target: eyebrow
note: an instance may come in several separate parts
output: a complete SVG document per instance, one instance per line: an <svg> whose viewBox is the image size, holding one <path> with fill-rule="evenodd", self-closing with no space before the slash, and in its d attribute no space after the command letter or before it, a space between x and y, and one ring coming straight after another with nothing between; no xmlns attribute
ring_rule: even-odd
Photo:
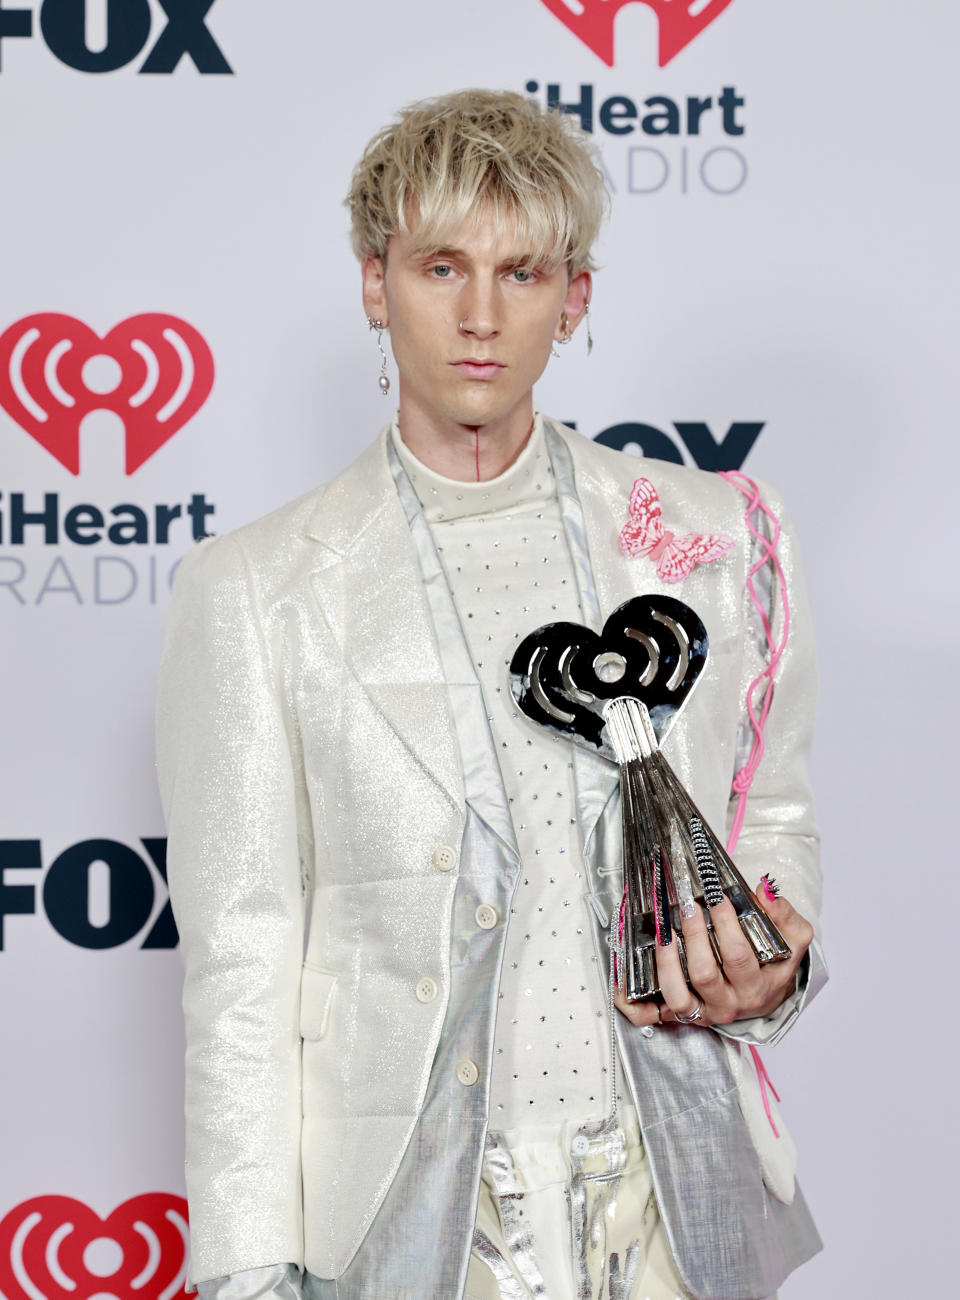
<svg viewBox="0 0 960 1300"><path fill-rule="evenodd" d="M447 246L428 247L415 253L415 257L422 262L435 259L470 260L470 256L465 250ZM501 268L509 266L514 267L520 266L533 267L544 264L535 257L532 251L503 258L497 265Z"/></svg>
<svg viewBox="0 0 960 1300"><path fill-rule="evenodd" d="M428 246L420 250L417 250L415 255L422 260L426 260L439 257L458 258L463 258L467 256L464 250L455 248L450 246Z"/></svg>

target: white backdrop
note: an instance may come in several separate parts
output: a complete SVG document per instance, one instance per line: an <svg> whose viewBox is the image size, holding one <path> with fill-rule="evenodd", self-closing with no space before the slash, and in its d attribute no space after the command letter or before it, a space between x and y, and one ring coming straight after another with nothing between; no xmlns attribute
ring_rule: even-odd
<svg viewBox="0 0 960 1300"><path fill-rule="evenodd" d="M165 909L163 827L152 767L152 696L173 564L192 541L185 505L202 494L208 531L227 531L342 469L386 420L340 201L363 143L403 102L467 85L558 87L565 104L592 88L595 132L615 194L593 301L595 352L587 362L580 337L551 364L538 391L541 407L595 437L620 424L646 425L626 440L693 459L675 425L705 425L718 442L733 425L762 425L744 467L783 490L800 533L821 648L822 699L815 769L825 844L826 934L834 982L768 1063L801 1150L801 1178L828 1248L783 1288L786 1298L943 1294L948 1236L952 989L945 967L957 897L946 822L955 760L948 740L959 621L947 577L953 575L954 390L958 291L953 95L960 17L948 0L809 0L805 5L736 0L677 5L716 21L659 67L656 11L671 31L685 22L664 1L626 4L617 16L612 67L556 15L559 10L610 27L605 0L367 0L359 5L141 0L7 0L0 8L0 242L0 617L2 625L0 896L3 1041L0 1290L10 1300L177 1294L182 1204L180 965ZM31 320L41 312L71 316L102 337L135 315L177 317L126 327L141 346L111 363L80 326ZM637 123L619 95L644 117L648 97L668 96L683 109L679 134L607 131ZM68 336L74 345L46 387L38 357ZM29 521L18 537L15 515L49 507L59 534ZM42 1244L70 1221L58 1275ZM693 135L686 120L689 96L714 98ZM164 541L154 525L156 505L182 506ZM45 422L22 403L24 386L53 414ZM127 530L107 537L95 513Z"/></svg>

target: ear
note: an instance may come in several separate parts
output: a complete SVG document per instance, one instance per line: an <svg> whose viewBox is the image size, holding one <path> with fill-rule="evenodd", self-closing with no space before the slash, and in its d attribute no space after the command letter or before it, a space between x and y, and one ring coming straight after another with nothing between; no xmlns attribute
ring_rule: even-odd
<svg viewBox="0 0 960 1300"><path fill-rule="evenodd" d="M574 333L584 316L592 294L592 278L590 272L583 271L570 279L562 309L566 313L570 336ZM556 341L562 341L565 336L558 320L554 335Z"/></svg>
<svg viewBox="0 0 960 1300"><path fill-rule="evenodd" d="M380 320L385 328L389 323L385 283L385 269L381 256L370 255L364 258L361 265L362 277L362 296L364 309L367 316L374 320Z"/></svg>

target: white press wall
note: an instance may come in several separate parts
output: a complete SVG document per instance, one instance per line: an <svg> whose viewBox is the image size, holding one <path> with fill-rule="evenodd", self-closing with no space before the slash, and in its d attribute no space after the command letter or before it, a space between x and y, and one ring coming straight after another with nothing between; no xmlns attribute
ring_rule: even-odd
<svg viewBox="0 0 960 1300"><path fill-rule="evenodd" d="M791 1038L767 1059L801 1149L801 1177L829 1249L783 1288L787 1298L945 1293L954 990L945 970L957 890L947 823L955 763L949 732L956 653L953 431L957 284L953 88L960 19L948 0L810 0L802 6L738 0L676 6L716 19L663 67L657 65L656 10L672 32L685 22L666 2L626 4L616 19L613 67L556 17L580 9L597 34L615 5L576 0L366 0L362 5L138 0L8 0L0 9L0 598L2 1154L0 1161L0 1290L7 1298L178 1293L182 1198L180 966L164 914L163 825L153 778L151 700L173 564L190 543L191 521L181 513L161 541L153 524L156 505L213 505L206 527L221 533L300 493L345 466L386 418L339 201L366 138L407 100L467 85L559 87L567 104L592 87L596 132L615 193L592 310L597 347L588 363L579 337L546 372L539 403L592 436L625 422L650 426L690 460L675 424L706 424L718 441L734 423L763 425L744 467L784 491L801 534L822 655L822 703L816 771L825 841L826 924L834 981ZM610 134L599 119L604 100L719 96L727 86L729 113L705 112L699 135ZM151 520L146 541L96 540L96 511L63 518L76 505L141 507ZM71 337L74 366L65 352L45 424L19 402L17 383L43 394L42 368L29 360ZM110 72L72 68L80 49L138 49L137 19L153 23L141 53ZM188 53L170 73L137 71L160 38L155 56L186 42L206 67L225 59L233 72L200 73ZM32 513L56 493L57 540L35 523L14 535L15 493ZM155 396L142 399L152 363L123 347L124 321L144 313L178 318L126 327L157 361ZM59 1252L67 1279L44 1261L44 1241L70 1221L76 1253ZM113 340L99 346L80 326L27 319L58 312ZM80 362L116 345L125 361L119 390L116 362ZM178 346L195 388L174 392L183 372ZM79 438L79 475L64 465ZM198 412L161 441L193 401Z"/></svg>

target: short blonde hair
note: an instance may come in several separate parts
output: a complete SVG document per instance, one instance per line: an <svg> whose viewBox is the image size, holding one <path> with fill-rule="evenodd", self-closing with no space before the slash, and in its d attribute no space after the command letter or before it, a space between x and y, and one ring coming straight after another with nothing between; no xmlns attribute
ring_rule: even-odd
<svg viewBox="0 0 960 1300"><path fill-rule="evenodd" d="M346 203L351 213L351 241L356 257L385 256L390 235L409 231L408 216L415 215L417 243L425 248L439 247L469 217L492 211L498 236L509 222L527 244L535 264L567 265L571 274L596 269L591 254L609 198L592 139L563 112L542 110L537 103L516 93L471 89L413 103L370 141L354 171Z"/></svg>

